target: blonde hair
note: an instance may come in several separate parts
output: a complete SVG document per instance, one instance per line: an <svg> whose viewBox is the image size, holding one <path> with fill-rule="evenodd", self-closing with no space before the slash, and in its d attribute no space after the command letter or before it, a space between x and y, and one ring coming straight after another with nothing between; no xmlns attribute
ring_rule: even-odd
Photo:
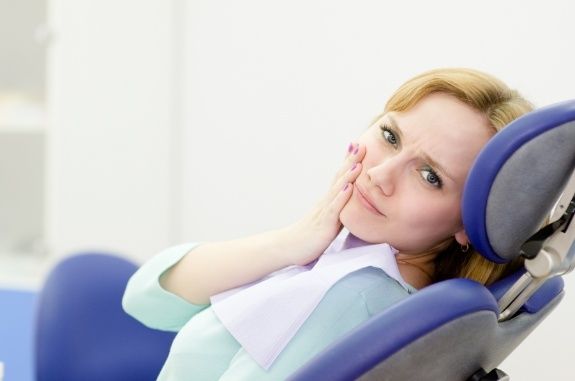
<svg viewBox="0 0 575 381"><path fill-rule="evenodd" d="M459 100L485 115L496 133L516 118L532 110L533 106L516 91L510 88L500 80L488 74L476 70L465 68L440 68L423 73L405 82L391 97L386 104L384 113L407 111L420 101L424 97L433 93L443 93L453 96ZM454 239L449 247L438 254L435 264L435 281L456 277L462 277L472 279L484 284L490 284L519 266L518 261L503 265L499 265L486 259L481 255L473 250L462 250Z"/></svg>

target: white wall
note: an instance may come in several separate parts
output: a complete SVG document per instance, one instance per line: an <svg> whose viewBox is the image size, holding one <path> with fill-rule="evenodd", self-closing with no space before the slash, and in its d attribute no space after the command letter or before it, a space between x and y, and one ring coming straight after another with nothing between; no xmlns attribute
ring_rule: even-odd
<svg viewBox="0 0 575 381"><path fill-rule="evenodd" d="M276 2L264 0L224 1L204 1L188 2L186 19L183 153L182 240L224 239L284 225L303 215L323 192L340 162L347 144L359 134L382 108L386 99L401 82L422 71L441 66L470 66L495 74L517 89L539 106L573 97L575 90L575 54L572 48L575 42L574 4L568 1L378 1L304 1ZM569 330L569 315L575 311L574 283L567 283L567 298L557 310L502 366L516 380L572 380L568 344L575 342L575 332Z"/></svg>
<svg viewBox="0 0 575 381"><path fill-rule="evenodd" d="M174 79L176 75L174 60L174 10L172 2L128 0L124 1L52 0L49 8L52 37L49 54L48 92L50 125L48 132L48 247L57 257L83 250L108 250L136 258L145 258L174 241L172 224L174 210L173 183L173 136L175 113Z"/></svg>
<svg viewBox="0 0 575 381"><path fill-rule="evenodd" d="M571 70L575 56L568 47L575 28L568 15L573 8L567 1L559 2L491 1L481 2L441 1L426 2L338 1L302 1L280 2L249 0L245 1L194 1L188 3L186 23L184 109L184 190L182 221L183 238L211 239L238 235L284 224L302 215L319 196L337 167L345 148L382 108L386 99L400 83L421 71L440 66L470 66L491 72L519 89L538 105L569 98L575 83Z"/></svg>
<svg viewBox="0 0 575 381"><path fill-rule="evenodd" d="M46 1L30 0L0 0L0 60L2 67L0 74L0 93L5 92L16 92L21 96L27 96L35 100L42 99L44 95L44 74L45 60L43 46L40 42L37 34L39 26L45 23Z"/></svg>
<svg viewBox="0 0 575 381"><path fill-rule="evenodd" d="M143 261L164 246L181 241L224 239L284 225L302 216L322 194L341 161L348 143L360 134L398 84L421 71L440 66L468 66L494 73L540 105L573 97L575 56L572 49L575 29L572 17L575 6L569 1L387 1L294 0L289 2L262 0L171 0L123 1L53 0L50 8L55 30L49 79L51 119L48 210L50 243L54 252L63 255L82 248L108 248ZM575 340L567 318L575 309L572 281L564 304L502 365L516 380L571 379L567 346Z"/></svg>

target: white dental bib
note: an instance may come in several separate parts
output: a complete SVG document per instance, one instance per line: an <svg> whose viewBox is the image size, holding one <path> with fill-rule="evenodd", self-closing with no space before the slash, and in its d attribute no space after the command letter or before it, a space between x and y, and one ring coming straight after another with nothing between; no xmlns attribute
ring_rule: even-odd
<svg viewBox="0 0 575 381"><path fill-rule="evenodd" d="M360 240L344 228L317 261L305 266L291 266L273 273L259 281L215 295L211 299L212 307L217 317L231 334L260 366L267 370L317 306L330 288L339 280L348 274L366 267L374 267L379 268L406 287L406 283L401 276L395 258L396 250L387 244L369 244Z"/></svg>

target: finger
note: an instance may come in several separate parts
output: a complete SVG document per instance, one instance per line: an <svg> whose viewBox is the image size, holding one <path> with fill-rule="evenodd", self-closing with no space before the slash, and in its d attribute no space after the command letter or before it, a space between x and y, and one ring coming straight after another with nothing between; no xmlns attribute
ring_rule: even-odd
<svg viewBox="0 0 575 381"><path fill-rule="evenodd" d="M324 209L325 213L325 218L331 223L339 223L339 215L341 211L351 196L353 191L353 185L350 183L346 183L335 196L329 205Z"/></svg>
<svg viewBox="0 0 575 381"><path fill-rule="evenodd" d="M342 181L343 177L346 182L345 178L349 175L350 170L361 163L365 156L366 152L366 148L364 144L359 143L354 145L353 151L349 154L344 163L340 169L337 173L332 183L335 186Z"/></svg>
<svg viewBox="0 0 575 381"><path fill-rule="evenodd" d="M328 202L331 202L334 198L338 196L340 190L344 188L346 184L354 182L362 171L362 162L357 162L352 164L352 166L345 173L341 175L339 179L334 183L327 196Z"/></svg>
<svg viewBox="0 0 575 381"><path fill-rule="evenodd" d="M332 182L333 185L345 175L354 164L361 161L365 155L365 145L358 143L351 143L348 147L346 157L341 167L336 173Z"/></svg>
<svg viewBox="0 0 575 381"><path fill-rule="evenodd" d="M360 174L361 174L363 166L361 162L358 162L353 164L349 171L345 174L344 178L344 182L354 183Z"/></svg>
<svg viewBox="0 0 575 381"><path fill-rule="evenodd" d="M352 163L351 158L357 147L357 143L349 143L343 163L337 171L332 181L332 185L334 185L349 168L351 164Z"/></svg>
<svg viewBox="0 0 575 381"><path fill-rule="evenodd" d="M347 158L355 149L357 143L351 142L350 142L347 148L347 151L344 158Z"/></svg>
<svg viewBox="0 0 575 381"><path fill-rule="evenodd" d="M360 143L358 143L350 155L352 162L358 162L362 161L365 156L366 152L366 148L364 144Z"/></svg>

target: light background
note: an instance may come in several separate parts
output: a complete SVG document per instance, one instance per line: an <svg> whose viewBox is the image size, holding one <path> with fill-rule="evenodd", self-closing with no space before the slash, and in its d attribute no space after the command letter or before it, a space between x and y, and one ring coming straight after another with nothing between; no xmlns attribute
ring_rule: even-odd
<svg viewBox="0 0 575 381"><path fill-rule="evenodd" d="M574 97L574 4L568 0L532 1L363 1L165 0L125 1L52 0L48 8L52 36L48 53L47 94L49 118L46 167L47 179L45 232L48 251L56 258L85 249L112 250L142 262L167 245L193 240L227 239L286 225L303 215L323 193L341 161L348 143L359 135L381 108L394 89L411 76L438 66L467 66L491 72L540 106ZM571 379L569 348L575 334L568 329L575 306L572 283L568 278L566 299L502 366L515 380Z"/></svg>

